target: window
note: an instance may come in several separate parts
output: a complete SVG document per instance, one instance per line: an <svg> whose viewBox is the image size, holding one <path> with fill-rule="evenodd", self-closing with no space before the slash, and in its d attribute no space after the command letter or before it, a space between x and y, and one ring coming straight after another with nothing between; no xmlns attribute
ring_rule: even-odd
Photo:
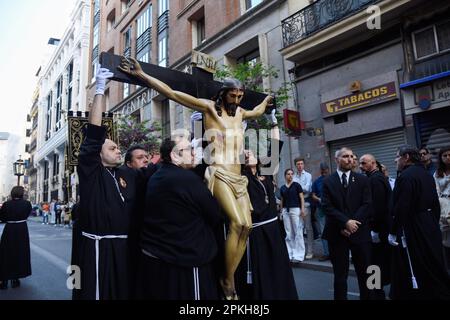
<svg viewBox="0 0 450 320"><path fill-rule="evenodd" d="M107 31L109 31L114 28L115 24L115 9L113 9L110 13L107 18Z"/></svg>
<svg viewBox="0 0 450 320"><path fill-rule="evenodd" d="M206 37L205 34L205 17L203 17L197 21L196 22L196 27L197 41L196 46L198 46L202 44Z"/></svg>
<svg viewBox="0 0 450 320"><path fill-rule="evenodd" d="M260 62L260 55L259 48L256 49L245 54L236 59L237 64L242 63L249 63L254 66L255 64Z"/></svg>
<svg viewBox="0 0 450 320"><path fill-rule="evenodd" d="M159 40L158 53L158 65L162 67L167 67L168 65L168 52L167 47L168 39L167 35L165 35Z"/></svg>
<svg viewBox="0 0 450 320"><path fill-rule="evenodd" d="M123 97L124 99L128 97L130 93L130 84L128 83L123 83Z"/></svg>
<svg viewBox="0 0 450 320"><path fill-rule="evenodd" d="M246 2L246 10L248 10L256 6L262 2L264 0L245 0Z"/></svg>
<svg viewBox="0 0 450 320"><path fill-rule="evenodd" d="M138 18L136 23L137 27L136 53L136 59L145 63L149 63L151 59L150 54L151 56L151 38L152 16L152 6L150 5Z"/></svg>
<svg viewBox="0 0 450 320"><path fill-rule="evenodd" d="M63 79L61 76L57 82L56 91L56 112L55 127L55 131L58 131L60 127L61 112L62 96Z"/></svg>
<svg viewBox="0 0 450 320"><path fill-rule="evenodd" d="M100 11L100 0L94 0L94 13L96 13Z"/></svg>
<svg viewBox="0 0 450 320"><path fill-rule="evenodd" d="M131 0L121 0L121 10L122 14L126 11L127 11L130 6L131 2Z"/></svg>
<svg viewBox="0 0 450 320"><path fill-rule="evenodd" d="M126 57L130 57L131 55L131 29L132 31L131 25L123 35L124 43L124 48L123 55Z"/></svg>
<svg viewBox="0 0 450 320"><path fill-rule="evenodd" d="M413 34L413 41L415 53L415 58L418 60L432 56L450 50L450 21L448 21L443 23L437 24L415 32Z"/></svg>
<svg viewBox="0 0 450 320"><path fill-rule="evenodd" d="M52 109L52 93L51 91L47 97L47 110L46 132L45 141L46 141L50 138L51 132L51 127Z"/></svg>
<svg viewBox="0 0 450 320"><path fill-rule="evenodd" d="M440 51L442 51L450 49L450 21L447 22L437 26L436 28L438 41L438 47Z"/></svg>
<svg viewBox="0 0 450 320"><path fill-rule="evenodd" d="M158 13L158 17L162 15L164 12L168 10L169 4L168 5L169 0L161 0L157 3L159 3Z"/></svg>
<svg viewBox="0 0 450 320"><path fill-rule="evenodd" d="M53 161L53 176L57 176L59 173L59 156L58 154L54 154Z"/></svg>
<svg viewBox="0 0 450 320"><path fill-rule="evenodd" d="M50 162L46 161L44 163L44 180L47 180L49 177L49 163Z"/></svg>
<svg viewBox="0 0 450 320"><path fill-rule="evenodd" d="M97 71L97 69L99 61L99 23L98 23L94 26L93 35L93 42L92 61L92 81L90 82L94 82Z"/></svg>
<svg viewBox="0 0 450 320"><path fill-rule="evenodd" d="M67 103L67 109L68 111L72 110L72 97L73 79L73 60L69 65L67 69L67 79L68 79L66 99Z"/></svg>
<svg viewBox="0 0 450 320"><path fill-rule="evenodd" d="M162 126L162 137L163 139L169 137L170 137L170 131L171 133L170 126L170 112L169 101L167 98L166 100L162 101L161 105L162 111L161 128Z"/></svg>

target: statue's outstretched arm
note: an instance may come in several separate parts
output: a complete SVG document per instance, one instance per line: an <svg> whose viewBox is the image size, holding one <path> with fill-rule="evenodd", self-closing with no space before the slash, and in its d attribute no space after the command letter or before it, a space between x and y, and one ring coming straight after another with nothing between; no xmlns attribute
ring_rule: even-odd
<svg viewBox="0 0 450 320"><path fill-rule="evenodd" d="M271 101L272 103L273 97L269 95L263 100L263 102L251 110L245 110L243 114L243 120L250 119L254 119L260 117L265 111L267 107L267 106L271 106Z"/></svg>
<svg viewBox="0 0 450 320"><path fill-rule="evenodd" d="M210 106L206 100L200 99L180 91L176 91L171 88L165 83L156 78L149 75L144 72L141 67L138 61L133 58L127 58L123 57L121 63L121 64L118 68L123 72L141 80L142 81L147 84L148 87L152 88L158 92L162 94L168 98L180 104L200 112L207 112L211 110Z"/></svg>

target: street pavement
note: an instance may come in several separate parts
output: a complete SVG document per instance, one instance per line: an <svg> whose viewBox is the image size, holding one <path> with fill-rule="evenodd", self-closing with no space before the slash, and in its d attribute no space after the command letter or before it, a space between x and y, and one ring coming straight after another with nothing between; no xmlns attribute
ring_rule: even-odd
<svg viewBox="0 0 450 320"><path fill-rule="evenodd" d="M21 280L21 286L14 289L10 287L6 290L0 290L0 300L71 300L71 292L66 285L67 278L66 269L70 264L72 229L40 224L42 218L30 217L28 223L30 234L30 241L32 272L31 276ZM315 258L311 260L305 260L301 265L293 265L293 271L298 293L300 300L333 300L333 275L330 261L320 262ZM350 272L348 283L348 298L352 300L359 299L357 282L354 272ZM320 253L320 241L315 241L315 252ZM0 224L0 234L3 230L4 225Z"/></svg>

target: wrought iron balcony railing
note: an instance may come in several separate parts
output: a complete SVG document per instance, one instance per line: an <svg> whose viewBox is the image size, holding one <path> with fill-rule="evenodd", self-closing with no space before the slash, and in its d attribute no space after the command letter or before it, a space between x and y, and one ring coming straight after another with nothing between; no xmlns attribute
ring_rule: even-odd
<svg viewBox="0 0 450 320"><path fill-rule="evenodd" d="M282 21L283 46L286 47L300 40L304 39L317 32L337 22L362 10L370 5L382 0L319 0L308 6Z"/></svg>

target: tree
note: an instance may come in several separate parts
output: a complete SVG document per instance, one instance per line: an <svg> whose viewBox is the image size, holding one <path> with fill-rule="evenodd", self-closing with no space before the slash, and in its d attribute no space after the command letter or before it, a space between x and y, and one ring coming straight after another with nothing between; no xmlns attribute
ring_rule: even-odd
<svg viewBox="0 0 450 320"><path fill-rule="evenodd" d="M272 66L265 67L261 62L256 63L248 62L246 63L240 63L233 67L223 66L217 70L215 76L218 80L222 80L228 77L236 78L244 84L246 88L258 92L265 93L274 95L276 100L277 113L277 117L280 127L288 134L290 130L284 128L282 118L283 118L279 111L285 107L289 98L289 93L292 89L292 82L284 82L277 90L273 91L264 90L263 85L263 78L268 77L278 78L279 70ZM260 129L266 129L270 130L271 127L265 116L257 119L249 121L247 128Z"/></svg>
<svg viewBox="0 0 450 320"><path fill-rule="evenodd" d="M145 120L141 122L136 121L135 117L129 116L123 116L119 118L117 127L118 129L119 146L123 154L130 147L133 145L138 144L142 145L152 156L159 153L159 149L161 142L161 127L159 123L155 122L149 124L150 120Z"/></svg>

